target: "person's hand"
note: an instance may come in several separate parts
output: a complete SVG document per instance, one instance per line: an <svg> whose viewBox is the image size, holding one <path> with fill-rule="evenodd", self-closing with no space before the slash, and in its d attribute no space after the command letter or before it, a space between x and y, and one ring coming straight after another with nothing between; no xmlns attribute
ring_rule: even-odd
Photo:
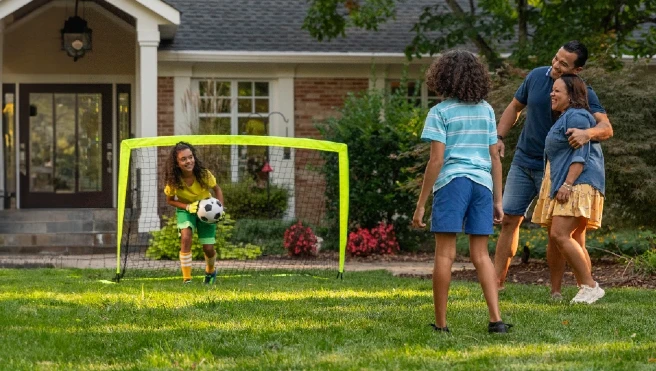
<svg viewBox="0 0 656 371"><path fill-rule="evenodd" d="M587 131L582 129L570 128L564 133L569 137L568 139L569 143L572 148L577 149L581 147L587 143L591 140L591 138Z"/></svg>
<svg viewBox="0 0 656 371"><path fill-rule="evenodd" d="M197 213L198 209L199 201L196 201L192 203L187 205L186 207L186 211L193 214Z"/></svg>
<svg viewBox="0 0 656 371"><path fill-rule="evenodd" d="M562 204L567 202L569 199L571 191L571 186L569 187L563 184L559 189L557 195L556 193L556 198L557 202Z"/></svg>
<svg viewBox="0 0 656 371"><path fill-rule="evenodd" d="M500 157L502 157L503 159L505 152L505 145L502 139L499 139L497 142L497 146L499 153Z"/></svg>
<svg viewBox="0 0 656 371"><path fill-rule="evenodd" d="M493 215L493 223L496 224L500 224L502 221L504 214L502 206L502 203L496 203L494 204Z"/></svg>
<svg viewBox="0 0 656 371"><path fill-rule="evenodd" d="M421 206L416 208L413 217L412 226L415 228L424 228L427 224L423 223L423 219L425 211L425 207Z"/></svg>

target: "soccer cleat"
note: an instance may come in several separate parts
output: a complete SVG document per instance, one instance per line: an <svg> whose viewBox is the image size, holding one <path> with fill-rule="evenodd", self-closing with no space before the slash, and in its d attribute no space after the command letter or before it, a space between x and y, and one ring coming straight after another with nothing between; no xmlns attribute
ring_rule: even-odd
<svg viewBox="0 0 656 371"><path fill-rule="evenodd" d="M507 333L512 326L513 328L513 324L507 324L502 321L497 321L499 322L489 322L488 327L488 332L491 333Z"/></svg>
<svg viewBox="0 0 656 371"><path fill-rule="evenodd" d="M214 284L214 283L216 279L217 271L216 267L213 273L206 273L204 280L204 284L208 284L209 285Z"/></svg>
<svg viewBox="0 0 656 371"><path fill-rule="evenodd" d="M579 303L592 304L601 298L605 295L605 291L600 288L599 284L595 281L595 287L591 287L586 285L581 285L579 291L575 297L571 301L571 303Z"/></svg>
<svg viewBox="0 0 656 371"><path fill-rule="evenodd" d="M184 279L183 282L183 284L190 284L192 281L192 279Z"/></svg>

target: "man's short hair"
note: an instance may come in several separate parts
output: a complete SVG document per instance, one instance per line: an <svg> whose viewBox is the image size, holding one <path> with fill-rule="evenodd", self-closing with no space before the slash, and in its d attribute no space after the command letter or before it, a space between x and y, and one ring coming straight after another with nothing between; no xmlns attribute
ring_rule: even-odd
<svg viewBox="0 0 656 371"><path fill-rule="evenodd" d="M588 51L586 46L577 40L573 40L564 44L562 47L564 50L570 53L574 53L578 56L574 63L574 67L583 67L588 59Z"/></svg>

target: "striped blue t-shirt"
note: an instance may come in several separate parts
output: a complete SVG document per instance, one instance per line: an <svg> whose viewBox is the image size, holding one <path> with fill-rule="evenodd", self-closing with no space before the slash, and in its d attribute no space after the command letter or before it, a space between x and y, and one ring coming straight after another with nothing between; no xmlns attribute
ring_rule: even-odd
<svg viewBox="0 0 656 371"><path fill-rule="evenodd" d="M466 177L486 187L492 191L491 162L489 151L489 146L497 143L497 136L495 116L492 107L484 100L478 103L467 103L454 99L448 99L431 108L427 116L421 138L425 141L438 141L445 144L444 164L433 188L433 193L457 177Z"/></svg>

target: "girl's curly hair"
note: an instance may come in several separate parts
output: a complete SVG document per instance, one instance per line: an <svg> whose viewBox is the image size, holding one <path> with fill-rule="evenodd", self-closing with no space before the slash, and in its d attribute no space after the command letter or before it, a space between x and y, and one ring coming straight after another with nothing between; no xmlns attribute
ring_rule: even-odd
<svg viewBox="0 0 656 371"><path fill-rule="evenodd" d="M191 150L195 163L194 167L192 171L196 179L202 188L207 188L206 175L207 169L202 165L201 161L197 157L195 148L190 144L186 142L178 142L171 150L168 161L168 165L166 169L166 184L173 188L178 189L183 188L182 171L177 162L177 156L180 151L187 149Z"/></svg>
<svg viewBox="0 0 656 371"><path fill-rule="evenodd" d="M487 69L483 64L473 53L463 50L453 50L445 53L434 61L426 73L426 81L429 89L446 99L451 98L456 98L464 102L469 102L473 103L478 102L486 98L491 87L491 83Z"/></svg>

